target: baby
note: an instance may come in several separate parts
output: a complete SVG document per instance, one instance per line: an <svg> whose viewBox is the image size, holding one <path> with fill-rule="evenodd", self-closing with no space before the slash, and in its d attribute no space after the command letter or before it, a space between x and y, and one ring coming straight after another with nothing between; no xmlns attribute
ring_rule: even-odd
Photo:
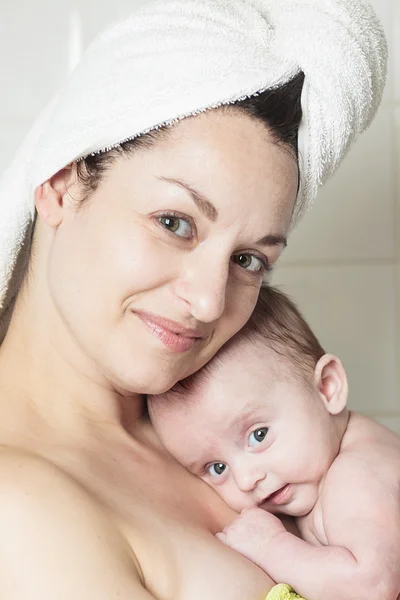
<svg viewBox="0 0 400 600"><path fill-rule="evenodd" d="M279 291L269 287L262 289L257 307L247 325L199 372L178 384L166 394L149 398L149 413L155 428L167 450L190 471L212 486L241 515L217 537L257 564L277 582L284 581L308 600L360 600L373 595L380 600L396 600L400 595L400 438L374 421L346 409L348 390L346 374L338 357L326 353L292 302ZM294 516L301 537L288 532L276 515Z"/></svg>

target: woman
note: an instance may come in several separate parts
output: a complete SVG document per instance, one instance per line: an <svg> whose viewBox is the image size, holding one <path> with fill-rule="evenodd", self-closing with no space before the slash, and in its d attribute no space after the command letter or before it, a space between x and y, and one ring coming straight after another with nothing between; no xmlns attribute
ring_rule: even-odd
<svg viewBox="0 0 400 600"><path fill-rule="evenodd" d="M292 31L293 10L282 2L185 0L154 5L116 26L95 43L63 92L41 118L1 185L1 296L5 324L18 291L7 333L0 349L0 519L2 531L0 595L8 599L150 599L225 598L232 600L265 598L274 583L256 567L218 542L214 537L235 515L212 491L177 465L159 443L146 417L144 394L161 392L204 365L228 339L242 327L252 312L264 276L282 253L293 218L313 199L317 185L334 170L352 139L366 127L378 106L384 80L385 46L371 9L329 1L330 10L298 5L294 12L296 25ZM316 39L308 40L315 27L323 27L327 18L332 32L321 48L324 69L333 51L344 52L354 38L359 44L348 78L340 61L341 79L332 72L320 91L315 84L319 57L310 60ZM17 255L34 199L37 215L29 261L20 288ZM335 88L336 105L323 104L324 94ZM353 67L360 67L361 79L355 91ZM296 60L299 53L304 55L304 70ZM304 36L302 20L310 27Z"/></svg>

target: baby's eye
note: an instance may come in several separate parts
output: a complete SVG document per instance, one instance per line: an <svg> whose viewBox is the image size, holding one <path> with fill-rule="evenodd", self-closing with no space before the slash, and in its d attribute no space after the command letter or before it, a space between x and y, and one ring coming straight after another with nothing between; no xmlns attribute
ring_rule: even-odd
<svg viewBox="0 0 400 600"><path fill-rule="evenodd" d="M250 435L249 438L249 446L254 447L264 441L266 437L268 432L268 428L265 427L254 430Z"/></svg>
<svg viewBox="0 0 400 600"><path fill-rule="evenodd" d="M208 473L213 477L218 477L222 475L226 470L227 469L227 465L223 463L219 462L220 463L214 463L208 466L207 469Z"/></svg>
<svg viewBox="0 0 400 600"><path fill-rule="evenodd" d="M240 253L232 257L233 262L234 262L243 268L249 271L257 273L262 272L265 270L269 270L269 267L267 259L262 259L252 254L248 253Z"/></svg>
<svg viewBox="0 0 400 600"><path fill-rule="evenodd" d="M174 215L164 215L157 218L159 222L164 228L180 237L191 239L193 234L191 224L186 220L181 217Z"/></svg>

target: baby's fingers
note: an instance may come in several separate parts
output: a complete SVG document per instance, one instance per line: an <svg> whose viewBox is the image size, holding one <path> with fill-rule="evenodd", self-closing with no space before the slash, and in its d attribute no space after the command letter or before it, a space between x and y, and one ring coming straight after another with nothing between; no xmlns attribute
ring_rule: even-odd
<svg viewBox="0 0 400 600"><path fill-rule="evenodd" d="M227 537L225 533L221 532L217 533L215 535L216 538L225 544L227 543Z"/></svg>

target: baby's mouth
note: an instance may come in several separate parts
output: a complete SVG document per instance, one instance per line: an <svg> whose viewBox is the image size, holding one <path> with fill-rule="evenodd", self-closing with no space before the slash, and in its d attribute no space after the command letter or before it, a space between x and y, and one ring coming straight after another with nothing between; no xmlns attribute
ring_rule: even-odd
<svg viewBox="0 0 400 600"><path fill-rule="evenodd" d="M277 505L284 504L286 500L291 488L291 484L286 484L270 494L263 499L260 505L268 504L272 504Z"/></svg>

